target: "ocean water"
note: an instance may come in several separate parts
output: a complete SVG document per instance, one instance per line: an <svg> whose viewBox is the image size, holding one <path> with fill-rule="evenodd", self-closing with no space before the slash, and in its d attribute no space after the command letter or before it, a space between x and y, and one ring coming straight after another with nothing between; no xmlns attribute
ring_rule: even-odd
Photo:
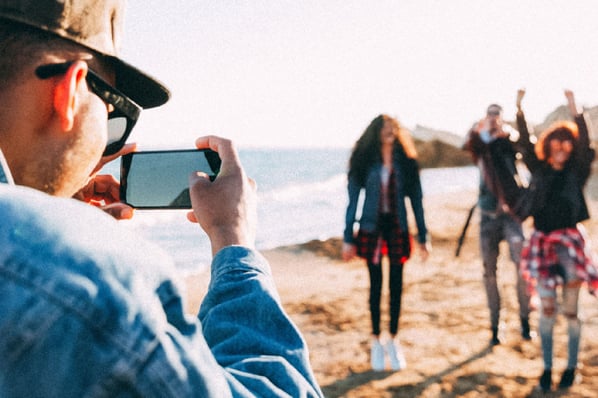
<svg viewBox="0 0 598 398"><path fill-rule="evenodd" d="M258 188L258 228L256 244L258 249L262 250L319 239L341 236L344 226L344 215L347 203L346 172L350 149L240 149L239 155L247 174L256 180ZM184 271L197 270L208 266L211 258L211 253L208 238L198 225L186 221L186 211L137 210L134 219L121 221L122 226L132 229L149 240L154 241L171 255L180 269ZM471 167L424 169L421 173L424 195L432 195L474 188L478 181L477 168ZM106 166L106 171L118 176L118 161Z"/></svg>

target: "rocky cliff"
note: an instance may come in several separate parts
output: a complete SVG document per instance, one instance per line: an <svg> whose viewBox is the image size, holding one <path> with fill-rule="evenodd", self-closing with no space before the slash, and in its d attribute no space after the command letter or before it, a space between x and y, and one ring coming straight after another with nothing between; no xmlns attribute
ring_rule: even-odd
<svg viewBox="0 0 598 398"><path fill-rule="evenodd" d="M445 131L432 129L419 125L412 131L418 155L418 160L421 168L446 167L454 167L470 165L472 164L471 158L469 154L461 149L464 139L464 137Z"/></svg>

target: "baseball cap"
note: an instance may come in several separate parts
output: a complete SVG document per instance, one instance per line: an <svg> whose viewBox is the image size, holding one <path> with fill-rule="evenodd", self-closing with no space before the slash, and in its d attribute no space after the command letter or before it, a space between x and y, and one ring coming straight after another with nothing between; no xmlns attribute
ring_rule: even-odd
<svg viewBox="0 0 598 398"><path fill-rule="evenodd" d="M167 102L170 97L170 92L162 83L121 59L118 55L122 38L126 0L0 0L0 18L20 23L43 30L74 42L103 55L107 61L113 65L116 77L116 88L126 95L143 108L150 108L159 106Z"/></svg>

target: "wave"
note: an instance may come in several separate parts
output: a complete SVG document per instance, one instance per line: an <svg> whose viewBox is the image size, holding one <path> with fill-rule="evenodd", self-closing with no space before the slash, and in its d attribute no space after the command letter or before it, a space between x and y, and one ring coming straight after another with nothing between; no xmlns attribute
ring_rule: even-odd
<svg viewBox="0 0 598 398"><path fill-rule="evenodd" d="M338 193L339 189L344 189L346 185L346 174L337 174L323 181L310 182L300 183L290 182L286 185L274 188L261 194L258 192L261 200L266 201L270 201L287 202L291 203L301 201L308 197L327 195L334 193Z"/></svg>
<svg viewBox="0 0 598 398"><path fill-rule="evenodd" d="M287 179L271 185L262 192L258 181L258 225L256 245L260 251L286 245L297 244L316 239L321 240L341 236L344 226L344 213L347 205L346 174L339 168L337 173L330 173L329 177L321 179L302 175L300 181ZM161 246L173 257L178 267L184 271L202 269L208 266L211 260L211 252L209 240L199 226L188 221L184 210L147 210L137 211L134 219L120 222ZM421 173L424 196L475 189L479 179L477 167L466 167L439 169L424 169Z"/></svg>
<svg viewBox="0 0 598 398"><path fill-rule="evenodd" d="M477 166L467 166L465 167L439 168L429 169L423 169L420 174L421 175L422 187L424 195L432 195L464 191L474 189L478 186L479 176L479 172Z"/></svg>

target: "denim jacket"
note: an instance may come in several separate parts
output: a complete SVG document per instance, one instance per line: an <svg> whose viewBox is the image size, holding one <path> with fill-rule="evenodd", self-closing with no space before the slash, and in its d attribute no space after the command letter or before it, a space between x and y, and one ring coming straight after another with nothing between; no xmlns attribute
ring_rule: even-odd
<svg viewBox="0 0 598 398"><path fill-rule="evenodd" d="M376 229L378 220L381 186L381 176L382 164L378 163L370 168L363 188L353 176L348 177L348 190L349 202L346 213L343 240L347 243L354 243L354 227L361 190L365 189L365 196L359 222L360 229L371 232ZM396 195L397 201L396 211L400 226L403 231L409 231L407 212L405 197L409 197L418 230L417 239L419 243L425 243L427 239L427 230L424 217L423 200L422 190L417 167L414 160L407 160L402 162L394 161L393 166L396 172L392 175L397 179L395 184L397 191Z"/></svg>
<svg viewBox="0 0 598 398"><path fill-rule="evenodd" d="M175 273L173 262L164 252L135 236L101 211L75 200L52 197L35 190L0 183L0 356L0 397L209 397L303 397L322 396L310 366L307 347L300 333L282 309L267 261L255 251L242 247L227 247L213 258L210 286L197 317L185 313L180 282L172 278Z"/></svg>

